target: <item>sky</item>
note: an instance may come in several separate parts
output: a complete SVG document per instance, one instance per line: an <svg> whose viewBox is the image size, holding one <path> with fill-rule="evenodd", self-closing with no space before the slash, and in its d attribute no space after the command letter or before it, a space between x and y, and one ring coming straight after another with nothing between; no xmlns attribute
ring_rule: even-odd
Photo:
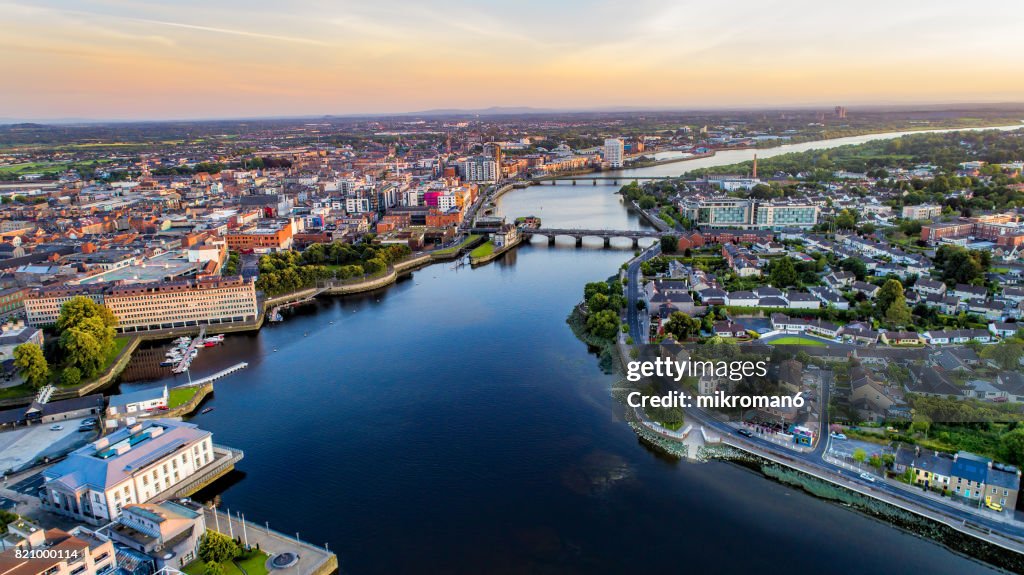
<svg viewBox="0 0 1024 575"><path fill-rule="evenodd" d="M411 112L442 108L477 109L497 106L578 109L618 107L675 108L776 107L1024 101L1020 56L1024 53L1024 14L1017 0L976 0L968 4L946 0L857 0L846 2L814 0L503 0L174 0L106 0L102 1L0 0L0 119L185 119Z"/></svg>

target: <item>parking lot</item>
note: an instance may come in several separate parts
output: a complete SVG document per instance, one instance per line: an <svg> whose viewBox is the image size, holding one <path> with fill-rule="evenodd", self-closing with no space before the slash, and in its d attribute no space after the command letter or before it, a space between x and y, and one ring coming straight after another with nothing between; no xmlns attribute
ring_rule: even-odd
<svg viewBox="0 0 1024 575"><path fill-rule="evenodd" d="M853 439L839 440L832 437L830 447L832 455L852 459L855 451L859 448L864 450L868 458L874 455L882 455L886 453L893 453L890 447L874 443Z"/></svg>
<svg viewBox="0 0 1024 575"><path fill-rule="evenodd" d="M8 485L7 488L23 495L34 496L38 495L38 489L45 481L41 472L32 475L13 484Z"/></svg>
<svg viewBox="0 0 1024 575"><path fill-rule="evenodd" d="M82 445L92 438L95 434L78 431L80 425L86 418L60 421L61 430L51 430L52 424L38 424L0 432L0 472L7 473L26 468L42 457L54 457Z"/></svg>

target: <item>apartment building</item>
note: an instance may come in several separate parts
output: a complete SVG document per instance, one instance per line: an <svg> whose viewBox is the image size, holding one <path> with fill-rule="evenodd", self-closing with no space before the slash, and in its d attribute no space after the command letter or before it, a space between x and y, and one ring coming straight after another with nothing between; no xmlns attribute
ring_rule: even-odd
<svg viewBox="0 0 1024 575"><path fill-rule="evenodd" d="M899 472L911 470L914 483L933 489L948 492L951 496L963 499L976 505L982 502L996 504L1011 511L1016 509L1019 491L1021 471L1015 467L994 462L990 459L965 451L949 454L918 448L903 447L897 451L894 469Z"/></svg>
<svg viewBox="0 0 1024 575"><path fill-rule="evenodd" d="M787 201L783 202L767 201L749 199L719 198L715 199L683 200L680 205L681 213L701 227L714 228L759 229L810 228L817 223L819 208L813 203Z"/></svg>
<svg viewBox="0 0 1024 575"><path fill-rule="evenodd" d="M604 161L608 164L610 168L617 169L622 167L624 162L624 142L620 139L605 139L603 149L604 157Z"/></svg>
<svg viewBox="0 0 1024 575"><path fill-rule="evenodd" d="M83 286L66 286L36 289L25 299L26 321L31 326L40 327L54 324L59 316L61 305L76 295L89 297L111 310L118 319L117 331L125 333L182 327L254 322L259 314L254 281L237 276L230 278L219 277L168 282L155 282L136 284L102 284Z"/></svg>
<svg viewBox="0 0 1024 575"><path fill-rule="evenodd" d="M166 419L154 419L123 428L73 451L67 458L43 472L44 482L40 497L44 509L88 523L102 525L118 518L125 507L131 504L172 497L179 487L214 462L212 434L188 423Z"/></svg>
<svg viewBox="0 0 1024 575"><path fill-rule="evenodd" d="M926 220L942 215L942 206L931 204L924 204L920 205L903 206L901 214L904 219L917 220Z"/></svg>
<svg viewBox="0 0 1024 575"><path fill-rule="evenodd" d="M107 529L109 536L118 544L145 556L154 572L167 567L179 569L196 558L200 540L206 531L205 518L195 502L190 504L173 501L155 503L132 504L125 507L116 522Z"/></svg>
<svg viewBox="0 0 1024 575"><path fill-rule="evenodd" d="M110 539L101 534L80 526L67 531L60 529L44 529L38 524L25 519L18 519L7 526L7 533L3 540L4 551L0 553L0 575L107 575L116 572L117 568L115 549ZM24 551L29 549L38 552L38 556L29 558L24 556Z"/></svg>

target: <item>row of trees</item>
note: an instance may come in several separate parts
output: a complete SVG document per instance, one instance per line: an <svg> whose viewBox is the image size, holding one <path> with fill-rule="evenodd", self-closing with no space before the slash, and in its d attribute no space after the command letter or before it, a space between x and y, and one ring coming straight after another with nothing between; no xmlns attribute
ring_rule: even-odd
<svg viewBox="0 0 1024 575"><path fill-rule="evenodd" d="M313 244L301 253L292 251L278 252L262 256L259 261L260 275L255 286L269 295L277 295L315 286L319 281L334 279L349 279L383 273L392 264L408 257L412 253L407 245L380 246L368 244L351 245L340 242L328 244Z"/></svg>
<svg viewBox="0 0 1024 575"><path fill-rule="evenodd" d="M627 302L622 289L622 284L616 280L608 282L593 282L585 284L584 293L584 299L587 309L587 317L585 326L587 333L604 340L613 340L621 330L620 312Z"/></svg>

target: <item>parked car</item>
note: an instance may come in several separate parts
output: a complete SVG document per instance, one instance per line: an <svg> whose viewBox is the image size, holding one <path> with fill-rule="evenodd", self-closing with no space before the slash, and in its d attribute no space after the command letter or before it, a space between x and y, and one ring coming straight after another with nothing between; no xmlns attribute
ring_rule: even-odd
<svg viewBox="0 0 1024 575"><path fill-rule="evenodd" d="M63 430L63 426L59 424L55 424L50 427L51 432L52 431L58 431Z"/></svg>
<svg viewBox="0 0 1024 575"><path fill-rule="evenodd" d="M846 440L847 438L844 433L840 433L832 432L831 437L837 440Z"/></svg>
<svg viewBox="0 0 1024 575"><path fill-rule="evenodd" d="M81 423L82 426L93 426L97 424L97 419L95 418L90 418L83 420Z"/></svg>
<svg viewBox="0 0 1024 575"><path fill-rule="evenodd" d="M860 478L864 480L872 483L876 482L876 477L868 472L864 472L859 475Z"/></svg>

